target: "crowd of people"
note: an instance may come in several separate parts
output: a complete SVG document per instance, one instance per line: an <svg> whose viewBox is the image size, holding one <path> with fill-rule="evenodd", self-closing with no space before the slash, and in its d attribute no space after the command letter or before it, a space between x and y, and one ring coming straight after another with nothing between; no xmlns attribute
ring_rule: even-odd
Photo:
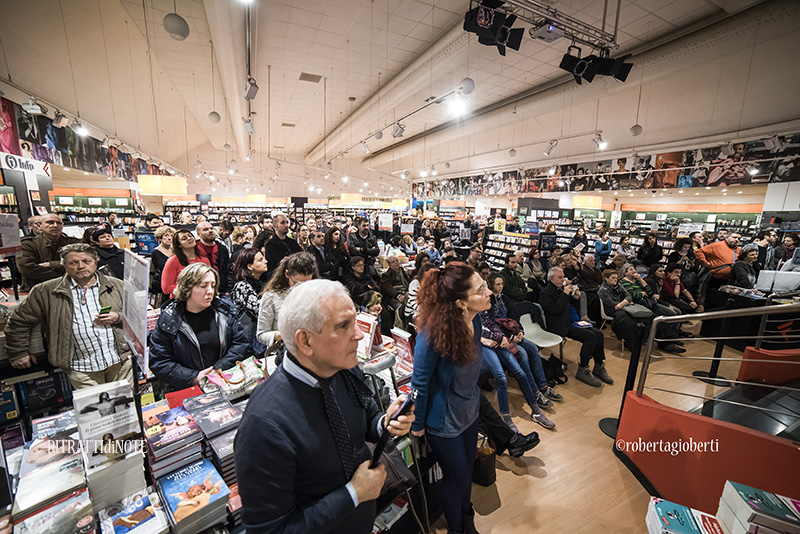
<svg viewBox="0 0 800 534"><path fill-rule="evenodd" d="M341 513L358 526L375 510L363 511L361 504L373 502L383 470L367 468L364 442L385 431L426 437L443 469L445 488L443 507L450 532L476 532L470 496L470 477L479 427L514 457L539 444L538 433L521 434L511 417L506 372L516 380L534 421L547 430L556 427L545 411L564 399L548 376L538 347L525 336L520 317L533 312L546 330L581 343L575 379L594 387L615 384L606 368L603 323L607 321L630 350L657 315L688 315L699 309L705 288L727 284L752 289L760 269L800 270L798 237L790 233L778 244L777 231L765 230L743 247L736 232L706 236L696 232L678 242L667 256L653 232L635 252L626 235L615 245L604 228L591 248L585 229L579 228L567 248L508 252L503 269L495 270L484 260L479 227L472 214L462 223L468 238L455 237L443 222L417 217L412 235L401 235L398 218L390 231L379 230L377 215L352 219L331 216L295 221L283 213L263 214L253 226L224 218L216 228L203 217L184 213L174 228L155 215L147 215L140 229L153 232L158 246L151 252L151 304L161 311L148 340L150 369L169 392L197 385L210 373L230 368L251 355L275 355L279 364L273 378L252 397L236 441L245 524L256 527L283 522L321 521L325 514L314 517L288 512L286 490L330 500L326 513ZM43 328L49 363L65 370L75 389L119 379L132 380L131 355L121 330L123 254L113 241L114 219L87 230L82 240L66 236L59 215L48 214L28 222L33 235L24 239L18 265L29 296L15 309L6 328L7 350L13 367L23 369L38 363L30 345L34 329ZM356 366L355 351L362 334L354 322L358 312L374 315L384 336L397 326L417 335L412 386L417 392L415 413L391 422L379 411ZM293 463L298 457L322 458L298 442L297 428L287 435L273 432L299 420L309 433L320 433L319 425L344 426L356 440L348 445L328 432L315 449L339 452L326 458L317 473L308 473L305 489L285 487L300 467ZM659 325L660 351L683 353L681 338L692 335L675 323ZM497 392L497 412L479 387ZM287 409L278 413L264 405L273 397ZM309 398L306 386L323 390L320 398Z"/></svg>

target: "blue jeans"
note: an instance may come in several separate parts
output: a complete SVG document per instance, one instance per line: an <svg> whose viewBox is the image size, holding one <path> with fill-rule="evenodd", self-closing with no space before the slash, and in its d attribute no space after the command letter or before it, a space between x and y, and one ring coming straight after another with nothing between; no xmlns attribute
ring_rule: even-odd
<svg viewBox="0 0 800 534"><path fill-rule="evenodd" d="M527 362L528 358L523 349L518 344L518 349L520 349L520 359L527 363L523 366L510 351L499 347L494 349L502 364L516 379L527 403L532 407L537 406L535 393L533 389L533 377L527 377L531 373L529 368L526 374L524 367L528 367Z"/></svg>
<svg viewBox="0 0 800 534"><path fill-rule="evenodd" d="M507 379L502 365L495 350L482 345L483 369L490 372L495 381L495 386L497 394L498 404L501 414L509 414L509 409L507 387Z"/></svg>
<svg viewBox="0 0 800 534"><path fill-rule="evenodd" d="M524 337L518 346L524 350L527 356L527 359L519 358L524 361L522 363L523 370L526 370L526 375L531 382L540 390L544 389L547 385L547 381L538 349L534 343Z"/></svg>
<svg viewBox="0 0 800 534"><path fill-rule="evenodd" d="M476 420L472 425L457 436L452 438L446 438L438 437L428 433L427 437L443 473L442 506L447 523L448 531L463 532L463 517L472 514L471 494L472 476L477 444L479 420Z"/></svg>

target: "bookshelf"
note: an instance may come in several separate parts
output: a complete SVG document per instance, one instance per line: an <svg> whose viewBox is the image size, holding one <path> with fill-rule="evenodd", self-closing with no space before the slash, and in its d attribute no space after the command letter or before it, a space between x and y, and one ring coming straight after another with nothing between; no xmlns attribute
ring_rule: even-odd
<svg viewBox="0 0 800 534"><path fill-rule="evenodd" d="M502 269L505 264L505 259L509 253L520 250L527 256L531 248L538 245L538 235L519 234L506 232L500 233L496 232L492 232L487 235L484 245L484 251L485 259L493 269Z"/></svg>

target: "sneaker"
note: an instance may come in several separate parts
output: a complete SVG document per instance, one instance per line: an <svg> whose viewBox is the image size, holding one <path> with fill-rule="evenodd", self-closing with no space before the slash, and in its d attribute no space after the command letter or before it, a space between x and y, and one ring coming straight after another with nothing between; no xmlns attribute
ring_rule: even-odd
<svg viewBox="0 0 800 534"><path fill-rule="evenodd" d="M536 401L539 406L548 408L553 406L553 402L548 398L540 391L536 391Z"/></svg>
<svg viewBox="0 0 800 534"><path fill-rule="evenodd" d="M601 384L591 373L588 366L579 366L575 376L576 379L581 381L591 386L596 387L601 387Z"/></svg>
<svg viewBox="0 0 800 534"><path fill-rule="evenodd" d="M613 385L614 381L608 374L605 368L604 363L596 363L593 370L593 375L597 377L602 381L609 385Z"/></svg>
<svg viewBox="0 0 800 534"><path fill-rule="evenodd" d="M509 441L508 448L507 449L509 456L516 458L521 456L527 451L537 446L541 442L537 432L533 432L527 435L523 435L516 432Z"/></svg>
<svg viewBox="0 0 800 534"><path fill-rule="evenodd" d="M545 414L540 412L536 413L532 413L531 419L542 426L547 429L552 429L556 427L555 423L548 419Z"/></svg>
<svg viewBox="0 0 800 534"><path fill-rule="evenodd" d="M563 401L563 396L555 391L552 387L548 385L542 392L547 398L556 401Z"/></svg>
<svg viewBox="0 0 800 534"><path fill-rule="evenodd" d="M503 414L502 416L503 420L512 431L519 434L519 430L513 422L511 418L510 414Z"/></svg>

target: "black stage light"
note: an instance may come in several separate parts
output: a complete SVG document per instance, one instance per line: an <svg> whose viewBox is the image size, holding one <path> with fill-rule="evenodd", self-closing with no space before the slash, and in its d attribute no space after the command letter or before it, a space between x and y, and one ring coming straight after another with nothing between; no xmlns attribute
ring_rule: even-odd
<svg viewBox="0 0 800 534"><path fill-rule="evenodd" d="M627 54L616 59L612 58L603 58L599 72L597 73L601 75L612 76L621 82L625 82L632 68L633 64L631 63L627 63L624 61L631 57L631 54Z"/></svg>
<svg viewBox="0 0 800 534"><path fill-rule="evenodd" d="M480 5L466 12L463 30L477 34L479 38L479 43L488 46L497 46L499 53L504 56L506 55L506 47L519 51L524 34L524 28L512 29L513 24L517 21L517 17L496 10L505 3L499 0L483 0Z"/></svg>
<svg viewBox="0 0 800 534"><path fill-rule="evenodd" d="M478 35L482 37L491 37L493 34L490 29L494 23L496 9L502 6L504 2L500 0L485 0L476 7L468 11L465 15L465 19L463 27L464 30Z"/></svg>
<svg viewBox="0 0 800 534"><path fill-rule="evenodd" d="M560 63L559 67L564 70L574 75L576 83L580 84L582 83L580 75L575 74L575 69L579 61L581 61L581 49L576 46L572 45L568 47L567 53L563 57ZM574 51L574 55L570 53Z"/></svg>

